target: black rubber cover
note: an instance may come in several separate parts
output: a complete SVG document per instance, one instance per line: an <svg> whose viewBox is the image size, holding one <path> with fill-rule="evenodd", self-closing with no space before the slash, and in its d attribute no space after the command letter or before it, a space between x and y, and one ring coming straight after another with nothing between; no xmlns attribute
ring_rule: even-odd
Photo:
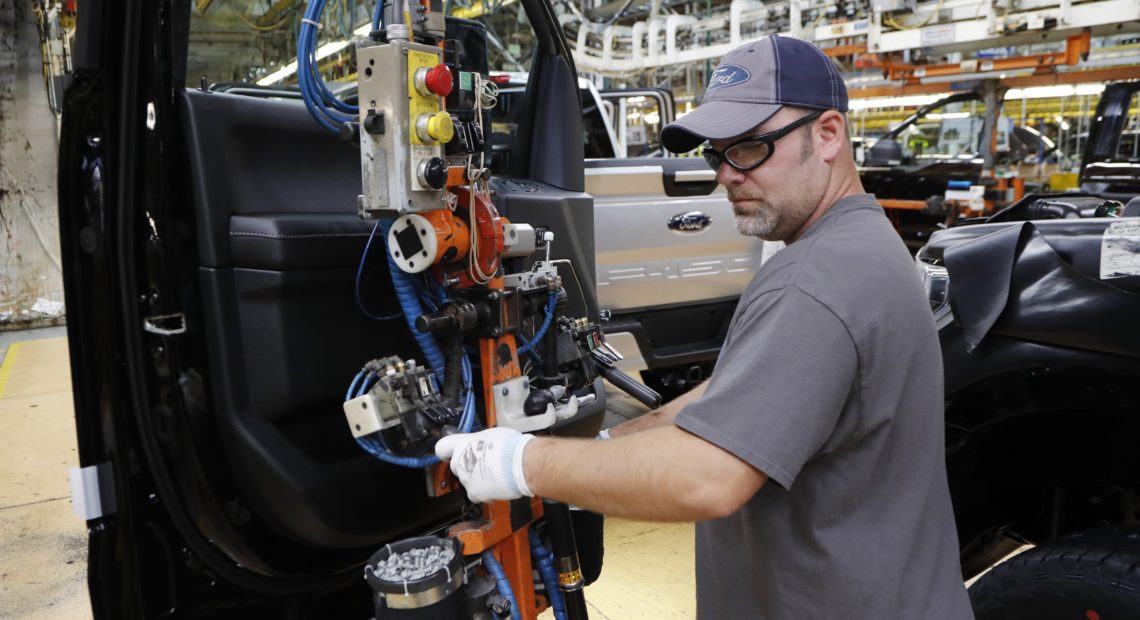
<svg viewBox="0 0 1140 620"><path fill-rule="evenodd" d="M947 249L943 256L952 286L951 303L955 316L964 328L969 350L976 349L988 333L992 332L1032 341L1135 357L1140 343L1140 324L1134 318L1140 315L1140 294L1120 288L1109 282L1086 275L1062 258L1032 222L1025 222ZM1082 329L1081 325L1095 325L1098 329Z"/></svg>

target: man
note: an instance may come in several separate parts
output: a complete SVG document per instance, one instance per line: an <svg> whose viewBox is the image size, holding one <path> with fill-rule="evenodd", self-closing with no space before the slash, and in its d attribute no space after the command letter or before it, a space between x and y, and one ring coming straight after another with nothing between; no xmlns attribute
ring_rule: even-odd
<svg viewBox="0 0 1140 620"><path fill-rule="evenodd" d="M945 473L940 350L931 313L909 255L873 197L863 192L847 139L845 85L827 56L807 42L773 36L738 48L725 57L712 76L701 107L664 129L662 142L672 151L684 153L707 141L704 154L729 194L740 233L788 244L762 266L742 296L711 381L655 412L613 429L607 442L524 436L505 428L443 438L437 448L475 501L536 494L611 515L640 519L697 522L697 600L699 618L972 619L958 564L958 545Z"/></svg>

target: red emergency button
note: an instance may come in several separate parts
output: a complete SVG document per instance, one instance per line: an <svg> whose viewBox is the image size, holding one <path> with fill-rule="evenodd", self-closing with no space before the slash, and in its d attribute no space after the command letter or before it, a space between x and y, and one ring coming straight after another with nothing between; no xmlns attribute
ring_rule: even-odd
<svg viewBox="0 0 1140 620"><path fill-rule="evenodd" d="M451 71L447 65L440 64L428 70L425 79L426 86L429 91L441 97L447 97L452 91L454 83Z"/></svg>

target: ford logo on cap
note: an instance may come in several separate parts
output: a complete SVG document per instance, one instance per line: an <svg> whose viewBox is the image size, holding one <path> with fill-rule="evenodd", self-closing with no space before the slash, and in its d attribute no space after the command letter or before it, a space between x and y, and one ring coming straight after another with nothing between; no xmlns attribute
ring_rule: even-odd
<svg viewBox="0 0 1140 620"><path fill-rule="evenodd" d="M729 64L717 67L709 82L706 93L722 88L740 84L749 80L751 76L749 71L742 66Z"/></svg>
<svg viewBox="0 0 1140 620"><path fill-rule="evenodd" d="M698 211L691 211L675 215L669 219L667 225L671 230L683 233L696 233L702 231L711 224L711 218L702 212Z"/></svg>

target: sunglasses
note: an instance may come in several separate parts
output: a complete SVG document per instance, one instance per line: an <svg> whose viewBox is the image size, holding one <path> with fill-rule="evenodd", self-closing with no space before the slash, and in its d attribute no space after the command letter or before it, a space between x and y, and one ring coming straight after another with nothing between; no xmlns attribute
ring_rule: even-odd
<svg viewBox="0 0 1140 620"><path fill-rule="evenodd" d="M729 145L722 151L718 151L710 146L706 145L702 152L704 158L714 171L719 170L721 164L726 163L734 169L740 172L748 172L758 167L770 158L774 153L776 141L792 132L799 127L821 116L824 111L818 110L802 117L777 130L767 133L743 138Z"/></svg>

